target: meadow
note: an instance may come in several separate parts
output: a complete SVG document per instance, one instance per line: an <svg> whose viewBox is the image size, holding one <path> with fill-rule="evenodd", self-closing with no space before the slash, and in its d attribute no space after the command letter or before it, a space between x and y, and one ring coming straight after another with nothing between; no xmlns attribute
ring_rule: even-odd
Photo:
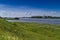
<svg viewBox="0 0 60 40"><path fill-rule="evenodd" d="M56 25L46 24L37 23L29 22L31 23L27 22L9 22L5 20L7 19L1 19L0 17L0 40L60 40L60 25Z"/></svg>

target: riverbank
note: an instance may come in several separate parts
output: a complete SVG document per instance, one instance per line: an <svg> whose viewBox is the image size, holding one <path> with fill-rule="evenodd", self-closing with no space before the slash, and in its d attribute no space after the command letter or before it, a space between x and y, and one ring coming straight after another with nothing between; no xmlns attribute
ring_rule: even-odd
<svg viewBox="0 0 60 40"><path fill-rule="evenodd" d="M4 19L0 19L0 40L60 40L60 26L47 24L34 23L30 22L32 23L24 22L26 23L22 22L8 22Z"/></svg>

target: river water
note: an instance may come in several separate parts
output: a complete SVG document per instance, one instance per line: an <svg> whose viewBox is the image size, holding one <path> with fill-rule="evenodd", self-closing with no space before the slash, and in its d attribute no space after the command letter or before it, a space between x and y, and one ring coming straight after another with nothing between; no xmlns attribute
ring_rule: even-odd
<svg viewBox="0 0 60 40"><path fill-rule="evenodd" d="M60 19L45 19L33 18L21 18L18 20L8 20L6 21L13 22L31 22L42 23L54 24L60 24Z"/></svg>

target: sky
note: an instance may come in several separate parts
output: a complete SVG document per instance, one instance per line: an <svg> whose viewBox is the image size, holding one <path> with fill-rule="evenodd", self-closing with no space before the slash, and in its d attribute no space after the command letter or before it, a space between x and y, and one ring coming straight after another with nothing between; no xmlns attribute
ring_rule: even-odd
<svg viewBox="0 0 60 40"><path fill-rule="evenodd" d="M0 0L0 16L3 17L24 17L37 16L45 16L43 15L50 16L60 16L60 0Z"/></svg>

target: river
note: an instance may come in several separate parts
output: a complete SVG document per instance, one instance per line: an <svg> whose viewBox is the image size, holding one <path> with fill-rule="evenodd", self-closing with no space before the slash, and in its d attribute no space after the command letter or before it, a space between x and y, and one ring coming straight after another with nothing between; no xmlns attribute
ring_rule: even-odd
<svg viewBox="0 0 60 40"><path fill-rule="evenodd" d="M21 18L18 20L8 20L6 21L13 22L31 22L42 23L54 24L60 24L60 19L45 19L33 18Z"/></svg>

